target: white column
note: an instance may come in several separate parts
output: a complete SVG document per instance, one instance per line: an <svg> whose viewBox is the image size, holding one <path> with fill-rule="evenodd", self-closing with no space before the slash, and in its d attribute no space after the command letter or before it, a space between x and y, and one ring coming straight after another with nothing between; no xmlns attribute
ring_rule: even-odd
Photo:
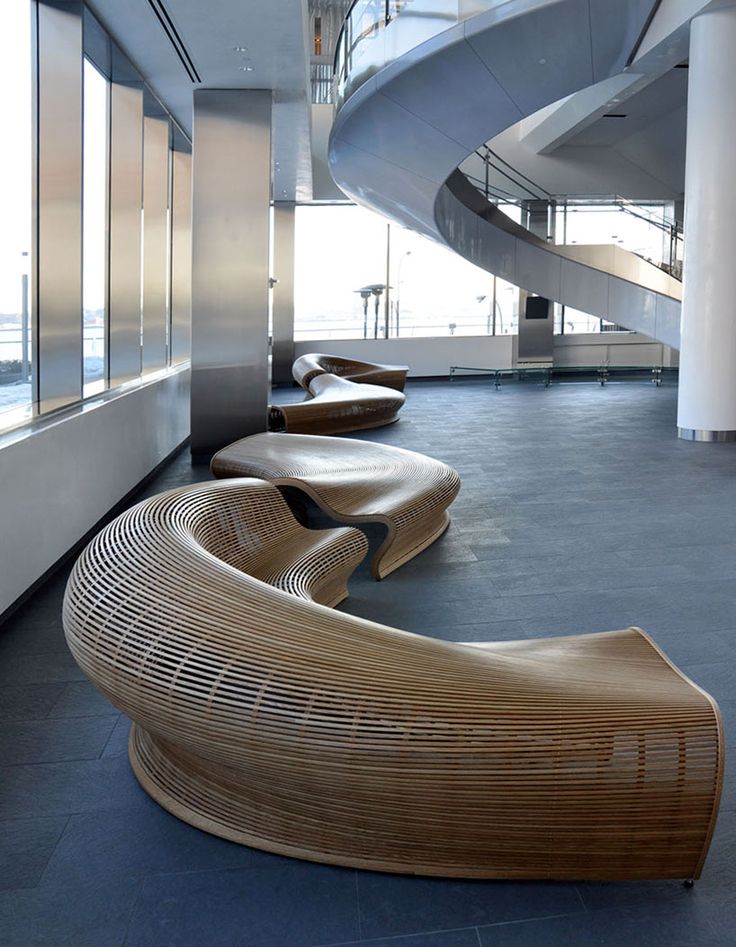
<svg viewBox="0 0 736 947"><path fill-rule="evenodd" d="M736 157L736 106L733 99L736 86L736 6L701 14L691 24L689 71L685 197L685 253L683 283L682 326L677 425L679 437L690 440L709 441L736 440L736 189L733 182Z"/></svg>

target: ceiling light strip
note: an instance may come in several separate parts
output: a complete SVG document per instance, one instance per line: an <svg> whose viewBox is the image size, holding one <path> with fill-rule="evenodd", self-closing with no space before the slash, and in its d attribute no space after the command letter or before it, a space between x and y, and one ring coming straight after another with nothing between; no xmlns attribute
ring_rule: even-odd
<svg viewBox="0 0 736 947"><path fill-rule="evenodd" d="M201 78L185 45L161 0L148 0L149 5L177 54L187 73L193 83L201 83Z"/></svg>

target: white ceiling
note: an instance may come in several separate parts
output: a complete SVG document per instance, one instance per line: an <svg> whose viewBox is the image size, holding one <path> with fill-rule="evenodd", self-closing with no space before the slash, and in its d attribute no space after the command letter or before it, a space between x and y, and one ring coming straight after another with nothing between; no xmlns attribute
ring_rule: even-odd
<svg viewBox="0 0 736 947"><path fill-rule="evenodd" d="M89 6L188 134L192 134L192 93L195 88L270 89L274 92L273 149L274 200L305 199L311 189L309 77L309 38L307 0L206 0L154 0L169 17L202 81L193 82L148 0L87 0ZM245 47L244 53L235 47Z"/></svg>

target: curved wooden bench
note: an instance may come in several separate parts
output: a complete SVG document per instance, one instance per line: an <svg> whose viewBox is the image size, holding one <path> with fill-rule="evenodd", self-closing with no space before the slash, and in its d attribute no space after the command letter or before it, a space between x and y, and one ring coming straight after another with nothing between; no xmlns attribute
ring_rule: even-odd
<svg viewBox="0 0 736 947"><path fill-rule="evenodd" d="M408 366L379 364L320 353L310 353L299 357L293 364L292 373L295 380L303 388L308 391L311 380L321 374L334 374L350 381L387 387L403 392L408 372Z"/></svg>
<svg viewBox="0 0 736 947"><path fill-rule="evenodd" d="M405 401L405 397L401 392L371 384L358 384L332 374L321 374L312 378L309 387L311 397L302 402L290 404L271 405L269 413L269 428L274 431L328 435L383 426L397 421L399 412Z"/></svg>
<svg viewBox="0 0 736 947"><path fill-rule="evenodd" d="M378 522L387 527L386 537L372 558L371 567L375 579L383 578L428 547L445 532L449 524L448 508L460 490L460 478L454 469L439 461L421 454L388 445L345 438L335 439L319 436L266 433L246 437L219 451L210 462L215 477L257 477L281 487L292 487L306 492L332 519L346 523Z"/></svg>
<svg viewBox="0 0 736 947"><path fill-rule="evenodd" d="M707 852L719 799L722 770L722 736L716 704L675 669L644 633L636 629L581 637L470 645L434 640L342 614L268 585L243 571L253 526L259 547L272 511L245 518L245 506L273 500L273 492L247 481L224 481L178 490L145 500L108 525L79 557L69 580L63 607L66 638L79 665L103 693L135 723L130 740L130 759L141 785L166 809L191 824L234 841L286 855L361 868L416 874L485 878L616 879L697 877Z"/></svg>

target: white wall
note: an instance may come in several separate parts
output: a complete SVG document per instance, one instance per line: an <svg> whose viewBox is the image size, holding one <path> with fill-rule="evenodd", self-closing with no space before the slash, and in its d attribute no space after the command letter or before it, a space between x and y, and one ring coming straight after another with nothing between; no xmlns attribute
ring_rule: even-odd
<svg viewBox="0 0 736 947"><path fill-rule="evenodd" d="M596 367L605 363L613 367L652 367L656 366L671 367L677 365L677 352L667 346L638 334L597 333L589 334L555 335L554 340L554 367Z"/></svg>
<svg viewBox="0 0 736 947"><path fill-rule="evenodd" d="M0 556L0 615L74 545L129 492L189 435L189 368L185 367L108 401L88 405L66 417L45 424L36 431L23 431L0 438L0 520L3 532Z"/></svg>
<svg viewBox="0 0 736 947"><path fill-rule="evenodd" d="M497 336L422 338L409 338L382 340L316 340L295 342L295 357L312 352L321 352L377 362L409 365L411 377L448 376L451 365L484 368L512 368L516 354L516 335ZM566 367L597 366L605 362L612 366L670 366L674 354L670 348L641 335L617 334L585 334L554 337L554 364Z"/></svg>

